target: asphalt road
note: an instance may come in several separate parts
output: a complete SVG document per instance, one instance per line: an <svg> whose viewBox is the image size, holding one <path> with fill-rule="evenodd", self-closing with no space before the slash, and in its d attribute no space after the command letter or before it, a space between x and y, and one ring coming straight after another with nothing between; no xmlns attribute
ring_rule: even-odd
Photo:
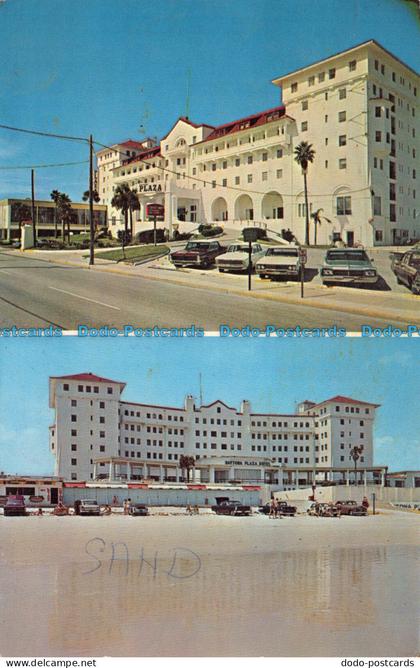
<svg viewBox="0 0 420 668"><path fill-rule="evenodd" d="M335 312L330 310L258 300L251 297L231 295L204 289L186 287L140 277L128 277L53 264L47 261L0 252L0 327L44 327L52 324L67 330L75 330L80 323L91 327L110 326L120 328L127 324L139 327L165 326L170 327L187 327L193 324L211 331L217 331L221 323L240 328L248 324L262 328L268 323L283 327L329 327L335 325L345 328L349 331L358 331L361 325L365 323L367 317ZM387 325L387 321L379 319L369 319L369 324L379 327Z"/></svg>

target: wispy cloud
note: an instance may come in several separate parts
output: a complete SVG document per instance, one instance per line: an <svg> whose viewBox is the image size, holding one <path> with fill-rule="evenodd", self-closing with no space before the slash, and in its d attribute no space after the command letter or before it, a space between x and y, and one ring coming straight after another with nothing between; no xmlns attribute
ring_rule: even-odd
<svg viewBox="0 0 420 668"><path fill-rule="evenodd" d="M51 474L53 468L52 459L48 452L48 447L46 444L46 434L44 429L32 427L25 428L21 430L12 429L0 422L0 469L10 473L29 474ZM44 455L39 457L41 451Z"/></svg>
<svg viewBox="0 0 420 668"><path fill-rule="evenodd" d="M375 462L379 464L387 464L391 471L395 470L414 469L418 468L418 463L420 448L420 438L397 438L391 435L378 436L374 441L374 454Z"/></svg>

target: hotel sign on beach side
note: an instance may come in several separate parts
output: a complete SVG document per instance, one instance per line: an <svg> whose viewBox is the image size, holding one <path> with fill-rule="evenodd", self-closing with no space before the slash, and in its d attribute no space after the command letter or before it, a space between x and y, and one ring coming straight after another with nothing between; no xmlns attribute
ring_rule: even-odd
<svg viewBox="0 0 420 668"><path fill-rule="evenodd" d="M163 192L161 184L157 184L154 183L150 184L140 184L136 187L138 187L138 192Z"/></svg>
<svg viewBox="0 0 420 668"><path fill-rule="evenodd" d="M224 464L226 465L235 466L266 466L271 464L271 461L266 460L264 461L239 461L225 460Z"/></svg>

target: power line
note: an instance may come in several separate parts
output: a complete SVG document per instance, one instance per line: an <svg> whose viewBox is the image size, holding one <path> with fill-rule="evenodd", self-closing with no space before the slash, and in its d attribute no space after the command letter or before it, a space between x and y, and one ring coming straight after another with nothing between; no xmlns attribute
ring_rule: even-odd
<svg viewBox="0 0 420 668"><path fill-rule="evenodd" d="M42 131L38 131L20 128L15 127L2 124L0 124L0 128L12 131L29 134L48 137L66 140L77 141L82 142L86 142L90 141L87 138L71 136L64 135L47 132Z"/></svg>
<svg viewBox="0 0 420 668"><path fill-rule="evenodd" d="M46 164L31 165L17 166L0 166L0 170L6 171L11 170L17 170L34 169L47 168L58 167L71 166L85 164L89 162L89 160L83 160L85 161L71 162L62 163Z"/></svg>

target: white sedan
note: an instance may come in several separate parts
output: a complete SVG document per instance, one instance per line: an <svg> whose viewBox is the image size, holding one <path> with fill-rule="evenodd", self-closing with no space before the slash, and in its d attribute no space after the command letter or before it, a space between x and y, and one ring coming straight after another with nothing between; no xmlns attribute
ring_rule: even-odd
<svg viewBox="0 0 420 668"><path fill-rule="evenodd" d="M287 246L280 246L270 247L267 251L265 257L257 262L255 269L261 278L274 277L274 276L295 279L299 278L302 266L300 258L299 247L292 245Z"/></svg>
<svg viewBox="0 0 420 668"><path fill-rule="evenodd" d="M216 258L216 265L220 272L237 271L243 271L248 270L249 262L249 244L242 242L237 242L229 246L226 253L221 255ZM262 247L260 243L253 243L251 249L252 250L251 257L252 266L254 267L256 263L261 257L265 255L267 249Z"/></svg>

